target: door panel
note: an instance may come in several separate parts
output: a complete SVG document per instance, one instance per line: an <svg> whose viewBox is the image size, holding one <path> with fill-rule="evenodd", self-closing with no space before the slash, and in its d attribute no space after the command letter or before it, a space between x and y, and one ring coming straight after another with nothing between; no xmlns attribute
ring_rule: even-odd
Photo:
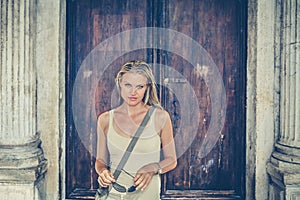
<svg viewBox="0 0 300 200"><path fill-rule="evenodd" d="M67 32L67 46L68 50L66 82L67 82L67 93L66 97L67 112L66 120L67 125L66 146L67 150L66 157L66 198L93 198L95 189L98 188L97 177L94 167L95 158L93 156L96 151L96 133L95 124L91 124L99 114L111 108L111 92L114 88L114 78L119 66L127 60L140 57L141 59L146 57L147 50L144 49L131 52L116 60L105 70L100 81L91 83L99 86L96 91L91 91L88 84L85 88L81 88L80 92L73 94L73 87L77 73L80 68L83 61L88 55L99 43L120 32L143 26L147 26L147 5L146 1L137 1L131 0L125 1L111 0L107 1L81 0L71 0L67 2L68 15L67 20L68 27ZM86 97L95 98L95 105L89 106L95 108L95 113L91 110L82 110L80 113L91 123L81 124L83 130L80 137L74 123L72 108L72 94L76 96L82 104L91 103L86 101ZM115 48L119 49L122 44L116 44ZM98 66L101 62L92 60ZM90 72L86 70L87 77ZM139 42L138 37L135 42ZM92 72L96 74L101 72ZM91 145L83 145L87 143Z"/></svg>
<svg viewBox="0 0 300 200"><path fill-rule="evenodd" d="M143 59L155 64L153 69L158 81L159 93L162 103L171 116L175 135L182 141L188 140L190 129L189 125L180 131L180 126L183 120L181 114L183 109L189 106L191 110L197 110L190 105L189 98L185 98L185 101L179 102L179 95L185 95L185 90L180 94L176 93L168 88L168 84L179 84L181 88L187 88L189 82L199 103L200 116L196 136L188 149L178 160L178 166L172 171L162 176L162 199L195 198L243 199L245 192L245 81L245 50L246 4L236 0L221 1L217 0L164 0L126 0L122 1L114 0L67 0L67 71L66 78L67 86L66 114L67 123L66 144L66 198L92 199L96 188L98 187L97 176L94 169L96 136L95 125L90 123L84 124L84 137L88 142L88 146L83 145L75 127L72 112L72 103L73 87L76 76L81 64L90 51L107 38L124 31L140 27L156 27L169 28L180 32L192 38L204 48L214 61L222 76L226 92L227 103L226 120L219 139L210 152L203 158L199 157L199 152L209 126L211 115L211 105L210 92L205 80L194 73L194 66L182 57L174 53L160 49L142 49L130 52L113 61L106 69L101 79L92 83L97 85L96 91L90 91L89 87L83 88L76 94L84 105L86 97L95 98L95 105L90 106L95 110L95 117L92 110L85 110L81 112L90 121L101 113L112 108L112 92L114 88L114 78L121 64L128 60L135 59ZM169 66L183 75L187 81L165 79L171 76L170 72L161 67L162 65ZM156 38L152 33L148 33L151 42L159 42L172 45L168 38ZM184 52L189 47L181 43L178 47ZM127 44L116 44L115 49ZM135 42L141 42L139 38L135 38ZM177 147L182 144L177 142Z"/></svg>
<svg viewBox="0 0 300 200"><path fill-rule="evenodd" d="M227 101L226 121L218 142L206 157L199 158L199 150L206 135L211 115L211 106L209 89L203 79L199 78L193 73L194 67L185 60L178 56L168 53L164 56L164 60L167 64L183 74L194 89L199 102L199 109L201 113L199 122L199 126L197 135L189 150L178 160L179 164L177 168L165 176L165 182L163 190L166 197L175 196L206 196L206 190L210 190L215 191L216 196L221 195L234 198L242 197L244 196L245 130L245 114L244 110L245 84L245 60L243 48L245 44L245 39L243 33L245 25L245 19L243 15L245 12L245 7L237 1L220 1L216 0L210 1L196 1L173 0L167 2L164 27L176 30L189 36L202 45L214 61L222 76L226 91ZM178 108L168 106L174 105L176 100L168 96L164 101L164 106L169 109L169 113L175 113L172 117L176 119L176 112L179 113ZM182 45L180 48L184 49L190 47ZM189 98L187 98L187 105Z"/></svg>

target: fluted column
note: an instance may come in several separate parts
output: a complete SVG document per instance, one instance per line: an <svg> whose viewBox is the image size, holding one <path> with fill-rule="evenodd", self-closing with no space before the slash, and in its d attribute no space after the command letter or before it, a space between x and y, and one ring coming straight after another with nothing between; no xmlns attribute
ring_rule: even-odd
<svg viewBox="0 0 300 200"><path fill-rule="evenodd" d="M0 38L1 51L0 52L0 63L1 67L0 76L0 104L1 108L0 121L0 187L1 199L40 199L42 195L39 191L46 168L46 163L41 146L41 142L36 128L37 114L36 110L37 92L37 82L35 61L36 61L35 53L36 19L36 2L33 0L0 0L1 4L0 9L0 20L1 18L0 29L1 33Z"/></svg>
<svg viewBox="0 0 300 200"><path fill-rule="evenodd" d="M281 13L281 31L279 44L281 47L279 53L281 62L280 91L280 126L278 136L278 140L275 145L275 148L268 166L268 170L271 179L270 188L270 199L293 199L300 198L300 117L300 3L296 0L286 0L279 3L281 9L277 10Z"/></svg>
<svg viewBox="0 0 300 200"><path fill-rule="evenodd" d="M284 27L283 36L284 40L282 56L282 61L283 70L282 68L281 103L281 113L282 117L281 122L281 130L280 141L288 145L300 147L300 128L299 124L300 102L300 96L299 92L300 86L299 62L300 50L299 48L300 44L300 38L299 34L300 30L299 21L299 17L296 12L297 10L297 6L296 1L288 1L283 4L285 13L284 18ZM298 10L300 5L298 4Z"/></svg>

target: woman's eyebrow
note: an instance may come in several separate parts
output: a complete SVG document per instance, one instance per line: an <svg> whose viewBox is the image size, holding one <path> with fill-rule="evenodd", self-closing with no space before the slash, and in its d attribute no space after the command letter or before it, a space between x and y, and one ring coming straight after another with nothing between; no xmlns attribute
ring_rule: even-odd
<svg viewBox="0 0 300 200"><path fill-rule="evenodd" d="M147 84L147 83L137 83L136 86L148 85ZM136 85L128 81L124 81L124 84L127 84Z"/></svg>
<svg viewBox="0 0 300 200"><path fill-rule="evenodd" d="M131 83L125 80L122 82L127 83L131 84Z"/></svg>

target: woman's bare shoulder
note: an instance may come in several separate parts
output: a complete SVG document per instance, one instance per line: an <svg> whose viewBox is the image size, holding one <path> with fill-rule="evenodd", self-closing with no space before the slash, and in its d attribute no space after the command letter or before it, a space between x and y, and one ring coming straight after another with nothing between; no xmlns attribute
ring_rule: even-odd
<svg viewBox="0 0 300 200"><path fill-rule="evenodd" d="M156 116L159 117L165 118L166 117L169 115L167 111L163 109L160 108L156 108Z"/></svg>
<svg viewBox="0 0 300 200"><path fill-rule="evenodd" d="M155 117L155 119L156 127L160 127L160 128L164 127L165 123L169 120L170 120L170 118L169 114L166 110L158 108L156 108Z"/></svg>
<svg viewBox="0 0 300 200"><path fill-rule="evenodd" d="M97 123L99 128L103 129L101 130L106 130L108 128L109 122L109 111L107 111L102 113L98 116L98 118Z"/></svg>

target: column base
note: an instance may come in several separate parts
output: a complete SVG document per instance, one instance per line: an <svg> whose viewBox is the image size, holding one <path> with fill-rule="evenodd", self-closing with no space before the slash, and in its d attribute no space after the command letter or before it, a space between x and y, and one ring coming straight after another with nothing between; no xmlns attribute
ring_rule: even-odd
<svg viewBox="0 0 300 200"><path fill-rule="evenodd" d="M295 147L288 146L277 143L275 146L275 150L272 154L270 162L267 165L267 171L270 178L269 187L269 200L291 200L300 199L300 165L299 161L300 149Z"/></svg>
<svg viewBox="0 0 300 200"><path fill-rule="evenodd" d="M38 133L33 139L25 144L17 145L0 145L0 189L1 199L6 200L17 199L36 200L40 200L45 199L45 191L44 180L45 174L47 170L47 161L44 156L41 146L41 141Z"/></svg>

